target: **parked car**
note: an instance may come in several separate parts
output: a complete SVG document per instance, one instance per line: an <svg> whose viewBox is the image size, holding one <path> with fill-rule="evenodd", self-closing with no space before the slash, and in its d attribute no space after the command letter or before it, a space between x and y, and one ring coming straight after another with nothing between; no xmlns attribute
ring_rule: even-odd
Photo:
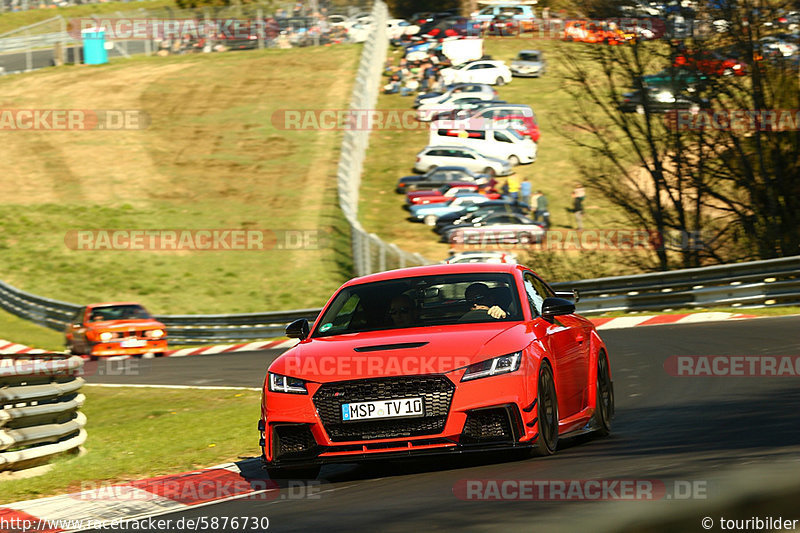
<svg viewBox="0 0 800 533"><path fill-rule="evenodd" d="M734 53L722 53L722 51L698 50L700 51L684 50L675 55L672 66L696 70L708 75L727 76L745 76L748 72L747 64Z"/></svg>
<svg viewBox="0 0 800 533"><path fill-rule="evenodd" d="M645 89L643 98L642 92L638 90L622 94L623 100L618 107L620 111L628 113L635 112L641 114L645 114L645 107L649 108L651 113L663 113L672 110L687 110L695 112L710 106L708 100L692 94L678 93L674 93L668 90L649 89Z"/></svg>
<svg viewBox="0 0 800 533"><path fill-rule="evenodd" d="M410 211L410 221L423 222L429 226L433 226L439 217L448 213L459 212L471 206L479 206L487 202L494 201L484 194L477 193L473 195L465 194L461 194L444 203L411 206Z"/></svg>
<svg viewBox="0 0 800 533"><path fill-rule="evenodd" d="M437 217L433 231L439 234L447 227L460 224L464 220L472 216L483 216L497 212L525 214L531 212L527 203L521 202L513 203L512 201L503 199L491 200L478 205L467 206L460 211L448 214L443 214Z"/></svg>
<svg viewBox="0 0 800 533"><path fill-rule="evenodd" d="M153 318L141 304L130 302L108 302L91 304L81 308L72 318L65 331L66 348L70 353L98 357L127 355L140 356L146 354L163 355L167 348L167 331L164 324Z"/></svg>
<svg viewBox="0 0 800 533"><path fill-rule="evenodd" d="M546 70L546 62L541 51L537 50L523 50L518 53L517 58L512 61L509 67L513 76L522 77L539 77L545 74Z"/></svg>
<svg viewBox="0 0 800 533"><path fill-rule="evenodd" d="M455 222L449 226L442 228L441 233L443 242L450 242L450 239L456 230L467 228L476 228L500 226L513 225L523 225L527 226L534 225L542 230L542 236L545 229L543 224L532 220L527 216L518 212L509 212L497 211L484 214L478 214L466 217L459 222Z"/></svg>
<svg viewBox="0 0 800 533"><path fill-rule="evenodd" d="M522 104L511 104L504 102L487 102L486 105L475 111L471 115L466 121L472 128L502 129L511 128L517 130L523 135L531 138L534 142L538 142L540 138L540 132L535 114L530 106Z"/></svg>
<svg viewBox="0 0 800 533"><path fill-rule="evenodd" d="M407 35L414 35L418 33L420 28L416 25L402 19L389 19L387 22L387 33L390 39L399 39Z"/></svg>
<svg viewBox="0 0 800 533"><path fill-rule="evenodd" d="M442 112L456 110L469 110L481 108L486 100L495 101L485 93L457 93L448 98L432 98L424 100L417 109L417 119L424 122L431 121L433 117Z"/></svg>
<svg viewBox="0 0 800 533"><path fill-rule="evenodd" d="M304 318L287 325L286 335L301 341L270 364L264 379L259 430L259 445L267 472L272 479L315 478L322 463L464 452L468 450L527 450L536 455L556 454L559 439L592 431L602 436L609 434L614 410L614 390L607 349L593 323L575 313L574 301L563 299L537 274L521 265L472 263L435 265L393 270L350 280L335 292L312 325Z"/></svg>
<svg viewBox="0 0 800 533"><path fill-rule="evenodd" d="M423 173L440 166L451 166L455 165L464 167L474 172L478 172L493 176L505 176L512 173L512 166L508 161L485 155L474 149L465 146L451 145L428 145L417 154L414 171Z"/></svg>
<svg viewBox="0 0 800 533"><path fill-rule="evenodd" d="M449 99L458 94L470 94L474 96L480 95L484 100L492 100L496 98L498 94L496 90L488 84L474 83L458 83L447 86L445 92L431 92L418 95L415 99L413 108L415 108L422 104L427 102L431 99L435 99L442 101Z"/></svg>
<svg viewBox="0 0 800 533"><path fill-rule="evenodd" d="M485 185L489 179L488 175L475 173L463 167L457 166L437 167L423 175L406 176L399 179L395 191L403 194L420 190L425 190L436 189L447 183L454 182L471 182L480 186Z"/></svg>
<svg viewBox="0 0 800 533"><path fill-rule="evenodd" d="M474 227L469 226L454 228L443 233L442 241L450 243L451 245L470 246L513 245L522 246L543 241L546 231L542 225L532 222L530 223L501 223Z"/></svg>
<svg viewBox="0 0 800 533"><path fill-rule="evenodd" d="M486 27L498 16L502 15L509 16L518 23L520 24L522 31L532 31L536 26L536 18L532 5L507 4L505 5L493 5L485 7L476 12L472 13L472 18Z"/></svg>
<svg viewBox="0 0 800 533"><path fill-rule="evenodd" d="M408 193L406 196L406 207L409 209L416 205L423 205L444 203L457 196L462 195L471 195L480 194L478 186L470 183L457 182L444 185L438 189ZM496 193L486 193L487 198L494 199L500 196Z"/></svg>
<svg viewBox="0 0 800 533"><path fill-rule="evenodd" d="M513 166L521 164L529 164L535 161L537 156L537 145L531 139L526 137L513 128L501 129L472 129L438 128L435 123L430 131L429 144L453 145L468 146L486 155L500 159L506 160Z"/></svg>
<svg viewBox="0 0 800 533"><path fill-rule="evenodd" d="M515 254L509 252L477 250L478 251L465 251L454 253L444 262L449 264L470 263L492 263L517 264L518 262Z"/></svg>
<svg viewBox="0 0 800 533"><path fill-rule="evenodd" d="M456 67L446 68L439 71L445 84L458 83L482 83L492 85L503 85L512 81L512 74L508 67L503 61L493 60L479 60L462 64Z"/></svg>
<svg viewBox="0 0 800 533"><path fill-rule="evenodd" d="M644 86L654 89L663 90L672 90L693 92L698 87L710 81L710 77L702 72L673 67L669 67L657 73L650 75L646 75L641 78Z"/></svg>

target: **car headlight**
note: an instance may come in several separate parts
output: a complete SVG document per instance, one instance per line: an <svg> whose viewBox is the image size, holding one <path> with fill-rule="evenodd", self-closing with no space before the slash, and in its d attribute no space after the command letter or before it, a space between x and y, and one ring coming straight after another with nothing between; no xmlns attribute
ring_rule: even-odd
<svg viewBox="0 0 800 533"><path fill-rule="evenodd" d="M100 332L99 337L100 341L104 342L108 342L116 336L116 334L112 332Z"/></svg>
<svg viewBox="0 0 800 533"><path fill-rule="evenodd" d="M276 374L269 372L269 390L273 392L300 394L308 394L304 380L293 378Z"/></svg>
<svg viewBox="0 0 800 533"><path fill-rule="evenodd" d="M146 331L145 335L152 338L160 338L164 336L165 335L165 331L161 329L152 329L154 330L150 330Z"/></svg>
<svg viewBox="0 0 800 533"><path fill-rule="evenodd" d="M519 369L521 360L521 352L514 353L498 357L470 365L460 381L465 381L513 372Z"/></svg>

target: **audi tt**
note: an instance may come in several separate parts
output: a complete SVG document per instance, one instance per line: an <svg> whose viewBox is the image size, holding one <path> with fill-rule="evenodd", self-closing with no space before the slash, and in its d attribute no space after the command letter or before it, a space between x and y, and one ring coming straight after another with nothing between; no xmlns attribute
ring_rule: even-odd
<svg viewBox="0 0 800 533"><path fill-rule="evenodd" d="M575 293L556 293L538 274L522 265L469 263L426 266L389 271L349 280L331 297L313 324L302 318L286 327L286 335L301 341L270 364L264 380L259 431L263 460L272 478L314 478L325 463L486 450L523 449L534 455L555 454L560 438L590 432L608 435L615 406L608 350L591 322L575 313Z"/></svg>

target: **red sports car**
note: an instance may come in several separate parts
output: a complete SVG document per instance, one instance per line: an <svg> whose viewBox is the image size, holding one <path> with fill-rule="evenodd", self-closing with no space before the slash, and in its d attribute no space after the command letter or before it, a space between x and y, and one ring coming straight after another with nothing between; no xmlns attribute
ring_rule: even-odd
<svg viewBox="0 0 800 533"><path fill-rule="evenodd" d="M129 355L140 356L146 354L163 355L167 348L167 332L164 324L152 317L144 307L135 302L111 302L91 304L80 309L72 319L65 332L66 346L71 353L87 355L91 357Z"/></svg>
<svg viewBox="0 0 800 533"><path fill-rule="evenodd" d="M301 342L270 364L263 386L262 413L258 426L265 465L272 477L315 478L322 463L496 449L524 448L538 455L554 454L560 437L592 431L608 435L614 410L614 397L607 349L591 322L575 313L574 303L555 291L530 269L517 265L473 263L426 266L383 272L348 281L334 294L312 326L304 318L289 325L285 333Z"/></svg>

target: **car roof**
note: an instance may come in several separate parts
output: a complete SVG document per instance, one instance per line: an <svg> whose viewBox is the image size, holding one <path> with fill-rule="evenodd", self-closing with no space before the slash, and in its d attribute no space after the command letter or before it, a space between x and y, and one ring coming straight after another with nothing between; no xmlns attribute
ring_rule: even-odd
<svg viewBox="0 0 800 533"><path fill-rule="evenodd" d="M127 305L135 305L143 307L139 302L123 301L121 302L107 302L88 304L86 309L90 309L102 307L120 306Z"/></svg>
<svg viewBox="0 0 800 533"><path fill-rule="evenodd" d="M499 273L508 273L512 274L518 270L525 268L519 265L505 264L472 263L470 264L439 264L405 268L387 271L352 279L345 283L344 286L348 286L366 283L402 279L414 277L433 275L494 272Z"/></svg>
<svg viewBox="0 0 800 533"><path fill-rule="evenodd" d="M470 151L478 153L475 149L467 146L459 145L429 145L422 150L426 151L436 149L454 149Z"/></svg>
<svg viewBox="0 0 800 533"><path fill-rule="evenodd" d="M534 53L540 54L543 52L540 50L531 49L527 49L525 50L521 50L518 52L519 54Z"/></svg>

